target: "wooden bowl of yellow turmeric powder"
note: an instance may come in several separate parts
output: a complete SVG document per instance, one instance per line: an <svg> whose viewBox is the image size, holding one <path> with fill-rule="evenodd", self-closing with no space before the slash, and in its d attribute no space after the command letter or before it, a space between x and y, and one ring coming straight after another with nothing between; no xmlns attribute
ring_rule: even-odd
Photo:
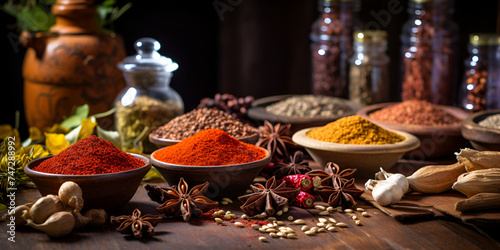
<svg viewBox="0 0 500 250"><path fill-rule="evenodd" d="M406 132L385 129L361 117L354 115L337 120L322 127L316 127L303 129L295 133L292 138L295 143L304 147L314 160L322 166L329 162L333 162L337 164L342 168L357 168L357 177L364 177L373 178L374 173L378 171L380 167L387 169L394 165L405 153L419 147L420 143L418 138Z"/></svg>

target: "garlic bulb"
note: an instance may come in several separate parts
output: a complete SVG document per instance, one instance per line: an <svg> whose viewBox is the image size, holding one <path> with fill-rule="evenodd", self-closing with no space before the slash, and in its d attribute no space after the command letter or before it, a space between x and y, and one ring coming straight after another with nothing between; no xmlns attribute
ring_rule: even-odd
<svg viewBox="0 0 500 250"><path fill-rule="evenodd" d="M42 224L36 224L33 220L29 219L27 221L27 225L44 232L49 235L55 237L59 237L68 235L73 229L75 224L75 220L73 216L70 212L63 211L61 212L57 212L53 214Z"/></svg>
<svg viewBox="0 0 500 250"><path fill-rule="evenodd" d="M62 207L58 205L56 201L53 197L49 196L45 196L37 200L33 205L29 211L29 215L34 222L39 224L44 222L48 217L57 212L62 210Z"/></svg>
<svg viewBox="0 0 500 250"><path fill-rule="evenodd" d="M74 213L76 213L80 212L83 207L84 202L82 197L83 197L81 188L79 187L77 183L71 181L67 181L62 184L59 189L58 194L59 197L64 204L69 207L74 208Z"/></svg>
<svg viewBox="0 0 500 250"><path fill-rule="evenodd" d="M388 179L387 177L387 181L391 181L397 183L401 188L403 192L403 194L409 191L409 182L407 178L403 175L398 173L391 175Z"/></svg>
<svg viewBox="0 0 500 250"><path fill-rule="evenodd" d="M400 201L404 194L403 189L395 182L389 181L385 180L387 181L381 181L373 188L372 195L375 201L381 205L384 206L397 203Z"/></svg>

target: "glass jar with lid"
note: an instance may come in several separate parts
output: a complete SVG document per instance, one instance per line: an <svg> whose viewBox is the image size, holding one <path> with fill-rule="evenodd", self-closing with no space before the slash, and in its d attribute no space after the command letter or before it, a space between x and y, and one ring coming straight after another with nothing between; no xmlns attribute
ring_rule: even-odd
<svg viewBox="0 0 500 250"><path fill-rule="evenodd" d="M349 65L349 60L353 54L352 45L352 37L355 26L360 24L357 17L360 7L360 0L319 0L319 5L320 17L313 23L310 37L311 41L312 65L312 90L313 94L341 97L347 98L348 79L349 73L348 69Z"/></svg>
<svg viewBox="0 0 500 250"><path fill-rule="evenodd" d="M426 100L437 104L450 105L453 103L456 87L457 71L456 56L458 37L458 27L452 19L452 15L454 11L454 0L410 0L408 5L409 19L403 26L401 37L402 45L402 93L401 97L403 101L415 99Z"/></svg>
<svg viewBox="0 0 500 250"><path fill-rule="evenodd" d="M349 97L351 101L362 104L367 105L389 101L389 79L388 66L390 59L386 54L387 46L387 32L380 30L368 30L355 32L354 37L354 54L350 61Z"/></svg>
<svg viewBox="0 0 500 250"><path fill-rule="evenodd" d="M151 38L141 38L135 42L136 55L127 57L117 65L123 72L127 86L117 97L115 101L116 112L115 114L116 126L121 138L122 148L128 149L137 148L143 146L144 153L150 153L156 148L148 139L149 132L158 127L163 125L184 112L184 104L182 99L178 93L169 86L173 72L178 68L178 64L170 59L157 53L161 46L159 42Z"/></svg>

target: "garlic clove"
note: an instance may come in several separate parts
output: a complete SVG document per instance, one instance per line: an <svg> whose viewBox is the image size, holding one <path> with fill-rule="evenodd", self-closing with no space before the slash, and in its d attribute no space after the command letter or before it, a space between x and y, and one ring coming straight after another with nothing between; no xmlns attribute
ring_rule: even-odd
<svg viewBox="0 0 500 250"><path fill-rule="evenodd" d="M2 216L2 220L9 220L11 216L14 216L15 220L14 219L15 223L16 226L20 226L26 224L26 221L24 217L23 219L23 213L27 220L29 217L29 212L31 204L32 203L21 205L20 205L14 208L16 209L12 210L8 210L10 211ZM9 212L12 211L12 213Z"/></svg>
<svg viewBox="0 0 500 250"><path fill-rule="evenodd" d="M45 196L37 200L33 205L29 211L29 214L31 218L35 223L39 224L44 222L48 217L56 212L60 211L60 206L57 205L56 201L53 197L49 196Z"/></svg>
<svg viewBox="0 0 500 250"><path fill-rule="evenodd" d="M372 191L372 195L375 201L380 204L380 205L385 206L392 204L394 204L400 201L404 194L402 189L401 188L397 183L391 181L383 180L385 181L381 181L376 185Z"/></svg>
<svg viewBox="0 0 500 250"><path fill-rule="evenodd" d="M61 212L57 212L53 214L42 224L33 223L35 222L29 218L26 225L27 225L38 230L42 231L51 236L56 237L61 237L70 234L73 229L75 225L75 220L73 216L70 212L63 211Z"/></svg>
<svg viewBox="0 0 500 250"><path fill-rule="evenodd" d="M408 192L409 188L409 182L407 178L403 175L398 173L392 175L387 178L387 181L391 181L397 183L401 188L403 192L404 193Z"/></svg>

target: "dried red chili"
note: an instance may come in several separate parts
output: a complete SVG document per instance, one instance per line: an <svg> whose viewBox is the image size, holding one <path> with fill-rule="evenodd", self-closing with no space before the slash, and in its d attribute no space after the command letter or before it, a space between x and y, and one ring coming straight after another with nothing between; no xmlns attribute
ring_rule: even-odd
<svg viewBox="0 0 500 250"><path fill-rule="evenodd" d="M313 207L315 201L314 196L306 192L301 191L292 204L293 205L304 208L309 208Z"/></svg>
<svg viewBox="0 0 500 250"><path fill-rule="evenodd" d="M215 166L247 163L262 159L266 156L266 152L259 147L239 141L220 129L208 129L203 130L188 138L174 145L162 149L154 153L153 157L157 160L174 164L193 166Z"/></svg>
<svg viewBox="0 0 500 250"><path fill-rule="evenodd" d="M109 142L93 135L79 141L61 152L55 156L44 161L39 165L34 167L33 170L46 173L72 175L88 175L110 173L120 172L135 169L144 165L144 161L122 151Z"/></svg>

